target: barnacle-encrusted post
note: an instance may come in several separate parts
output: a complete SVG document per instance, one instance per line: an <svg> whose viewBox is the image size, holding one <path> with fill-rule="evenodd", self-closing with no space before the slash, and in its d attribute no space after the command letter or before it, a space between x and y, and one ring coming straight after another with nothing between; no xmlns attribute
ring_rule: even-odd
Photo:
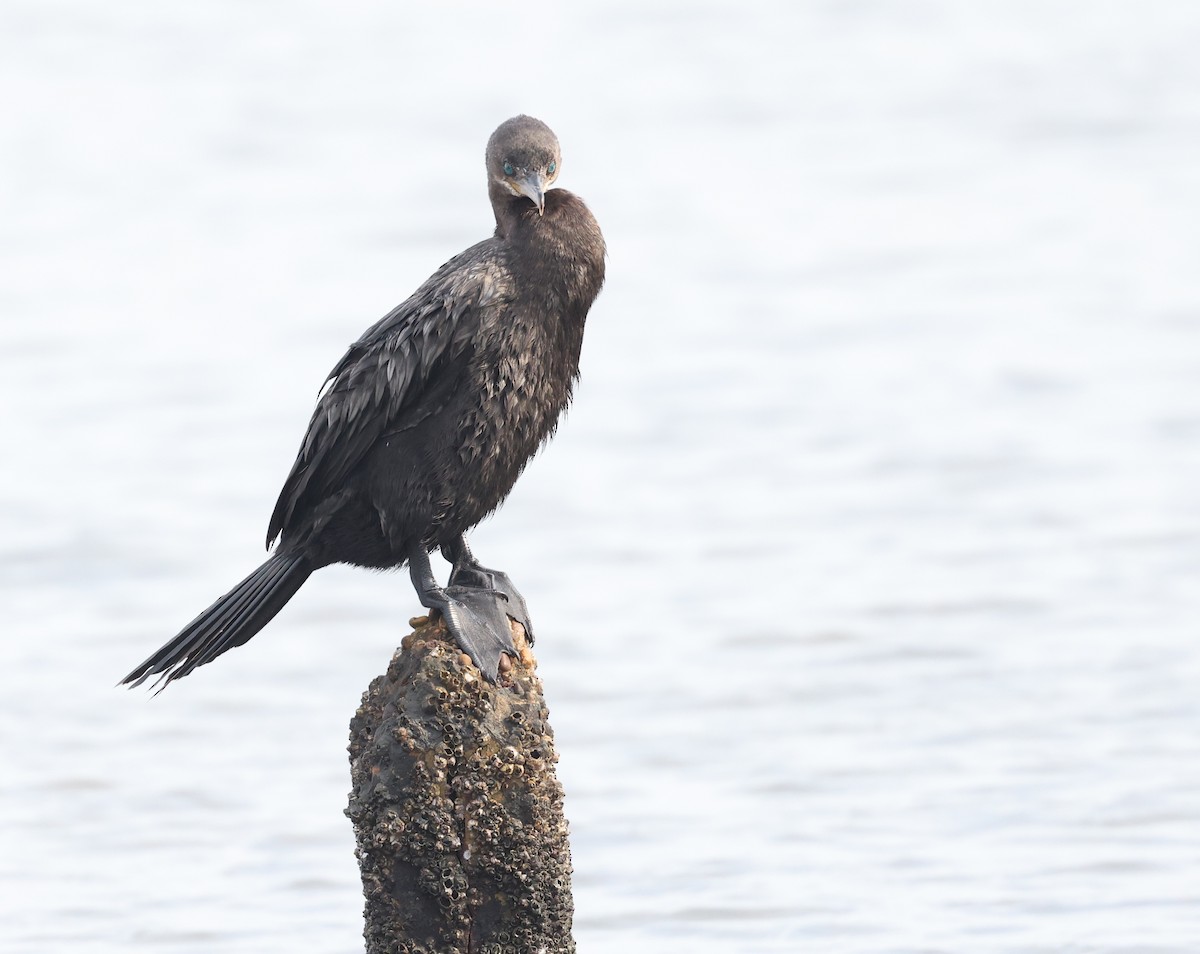
<svg viewBox="0 0 1200 954"><path fill-rule="evenodd" d="M421 617L396 653L386 674L373 680L351 724L350 758L353 787L347 812L354 825L365 897L366 954L507 954L511 952L574 953L569 848L560 787L553 768L557 758L534 660L518 623L511 624L521 659L501 674L501 686L489 684L449 637L443 624Z"/></svg>

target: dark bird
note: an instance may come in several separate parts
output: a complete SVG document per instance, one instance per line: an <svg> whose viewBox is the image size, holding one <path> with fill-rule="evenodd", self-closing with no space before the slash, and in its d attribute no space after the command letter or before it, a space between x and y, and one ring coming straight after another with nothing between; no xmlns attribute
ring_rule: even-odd
<svg viewBox="0 0 1200 954"><path fill-rule="evenodd" d="M502 654L515 652L506 616L511 616L532 632L525 603L505 574L479 565L468 546L464 534L499 506L532 456L552 434L576 382L586 316L604 281L605 244L598 224L582 200L566 190L548 188L559 176L561 161L558 139L542 121L519 115L499 125L485 148L488 190L496 221L495 234L444 263L415 293L365 332L331 371L268 525L267 546L279 543L266 561L121 681L134 686L157 674L164 686L255 636L280 610L315 570L337 562L382 569L407 564L421 604L441 613L461 647L494 682ZM447 587L438 585L428 555L437 547L453 566Z"/></svg>

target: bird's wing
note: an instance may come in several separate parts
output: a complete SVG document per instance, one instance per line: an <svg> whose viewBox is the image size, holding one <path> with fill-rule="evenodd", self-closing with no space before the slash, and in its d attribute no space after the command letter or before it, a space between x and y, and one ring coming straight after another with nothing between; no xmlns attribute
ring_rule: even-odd
<svg viewBox="0 0 1200 954"><path fill-rule="evenodd" d="M268 547L290 523L301 504L313 504L339 490L349 475L384 434L404 424L404 417L419 400L438 370L451 360L463 357L470 347L471 332L485 309L503 304L508 298L509 287L504 269L492 257L483 255L478 245L445 264L417 292L369 329L347 352L327 378L298 455L285 482L271 518L267 538Z"/></svg>

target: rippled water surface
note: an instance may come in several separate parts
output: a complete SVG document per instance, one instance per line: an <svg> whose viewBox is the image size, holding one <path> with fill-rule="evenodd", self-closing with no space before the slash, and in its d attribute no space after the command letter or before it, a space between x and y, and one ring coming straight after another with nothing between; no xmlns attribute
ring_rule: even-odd
<svg viewBox="0 0 1200 954"><path fill-rule="evenodd" d="M360 891L346 804L346 723L418 608L405 576L322 570L262 636L154 699L112 683L251 567L322 377L348 343L450 255L489 232L481 150L493 126L519 110L546 118L564 141L563 184L589 199L610 240L610 282L591 316L579 399L556 440L474 542L481 557L519 580L540 625L539 659L560 747L575 861L576 936L583 952L1036 952L1190 954L1200 949L1200 490L1200 7L1187 2L584 3L503 11L494 4L147 3L13 0L0 8L0 339L4 464L0 472L0 948L18 953L360 951Z"/></svg>

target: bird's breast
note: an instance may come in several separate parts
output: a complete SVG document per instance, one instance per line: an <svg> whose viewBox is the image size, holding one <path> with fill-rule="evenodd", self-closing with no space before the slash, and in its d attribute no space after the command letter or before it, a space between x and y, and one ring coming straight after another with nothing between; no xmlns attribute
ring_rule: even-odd
<svg viewBox="0 0 1200 954"><path fill-rule="evenodd" d="M481 400L467 421L464 449L475 462L504 469L515 467L519 470L553 430L563 410L569 402L578 368L578 347L574 348L554 329L535 327L517 316L506 335L492 348L479 355L474 370Z"/></svg>

